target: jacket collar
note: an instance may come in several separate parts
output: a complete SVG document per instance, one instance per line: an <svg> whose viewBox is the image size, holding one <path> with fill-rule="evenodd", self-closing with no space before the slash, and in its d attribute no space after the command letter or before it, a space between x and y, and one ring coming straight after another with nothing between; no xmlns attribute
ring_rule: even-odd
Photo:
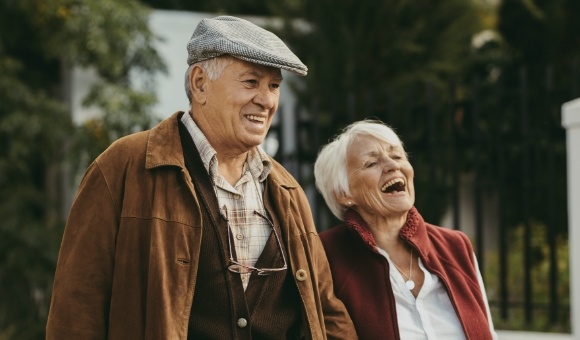
<svg viewBox="0 0 580 340"><path fill-rule="evenodd" d="M161 166L170 165L185 168L183 153L178 126L178 121L185 112L179 111L161 122L150 131L147 147L145 167L149 169L155 168Z"/></svg>
<svg viewBox="0 0 580 340"><path fill-rule="evenodd" d="M400 231L399 236L415 248L423 258L427 258L430 250L426 225L424 220L415 207L412 207L407 214L407 219ZM353 209L348 209L345 213L345 223L347 228L352 230L358 234L364 243L374 251L378 253L375 240L366 221Z"/></svg>
<svg viewBox="0 0 580 340"><path fill-rule="evenodd" d="M290 175L283 167L283 166L274 160L272 160L272 169L269 174L268 178L272 184L281 187L285 189L295 189L299 187L299 185L295 178Z"/></svg>

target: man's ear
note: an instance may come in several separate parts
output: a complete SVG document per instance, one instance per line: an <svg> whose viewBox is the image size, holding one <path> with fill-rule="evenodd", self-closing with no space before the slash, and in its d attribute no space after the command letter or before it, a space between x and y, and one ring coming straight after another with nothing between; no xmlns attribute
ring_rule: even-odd
<svg viewBox="0 0 580 340"><path fill-rule="evenodd" d="M192 101L194 101L201 105L205 104L207 100L207 93L206 89L208 80L206 72L199 66L194 66L190 73L190 79L189 77L190 86L192 94Z"/></svg>

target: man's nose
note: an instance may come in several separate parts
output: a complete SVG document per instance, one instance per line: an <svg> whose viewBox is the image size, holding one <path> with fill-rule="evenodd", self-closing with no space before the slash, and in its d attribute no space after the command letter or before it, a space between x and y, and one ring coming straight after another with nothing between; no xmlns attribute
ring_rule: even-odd
<svg viewBox="0 0 580 340"><path fill-rule="evenodd" d="M265 87L261 87L256 95L253 100L254 103L261 106L264 110L269 110L277 106L279 95L280 94L272 92L270 88Z"/></svg>

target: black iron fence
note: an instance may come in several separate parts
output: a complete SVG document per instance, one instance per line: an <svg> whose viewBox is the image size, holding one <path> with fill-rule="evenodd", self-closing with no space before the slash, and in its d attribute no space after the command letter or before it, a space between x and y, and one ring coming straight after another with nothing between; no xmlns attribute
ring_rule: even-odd
<svg viewBox="0 0 580 340"><path fill-rule="evenodd" d="M558 70L553 67L513 69L494 79L477 79L469 82L453 81L443 85L426 83L395 87L386 86L360 95L347 95L323 102L315 99L305 105L297 105L292 112L279 111L279 116L293 114L297 125L292 149L284 145L286 131L280 123L271 129L281 143L276 158L290 170L302 185L309 196L317 225L320 230L330 228L337 222L314 187L312 167L319 148L348 123L365 118L378 118L389 124L400 134L415 170L416 206L428 222L465 231L472 240L484 279L496 328L544 331L570 332L569 284L568 271L565 130L561 127L560 110L562 103L580 96L578 62L566 70Z"/></svg>

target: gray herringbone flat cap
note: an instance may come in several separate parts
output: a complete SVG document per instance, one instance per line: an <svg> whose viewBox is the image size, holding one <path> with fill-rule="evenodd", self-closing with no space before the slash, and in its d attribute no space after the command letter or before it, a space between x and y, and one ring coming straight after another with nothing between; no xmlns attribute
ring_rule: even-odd
<svg viewBox="0 0 580 340"><path fill-rule="evenodd" d="M246 20L230 16L220 16L210 19L204 19L199 23L187 45L188 57L188 66L200 61L216 57L224 54L228 54L245 61L272 67L280 68L303 76L307 74L307 68L293 52L274 34Z"/></svg>

